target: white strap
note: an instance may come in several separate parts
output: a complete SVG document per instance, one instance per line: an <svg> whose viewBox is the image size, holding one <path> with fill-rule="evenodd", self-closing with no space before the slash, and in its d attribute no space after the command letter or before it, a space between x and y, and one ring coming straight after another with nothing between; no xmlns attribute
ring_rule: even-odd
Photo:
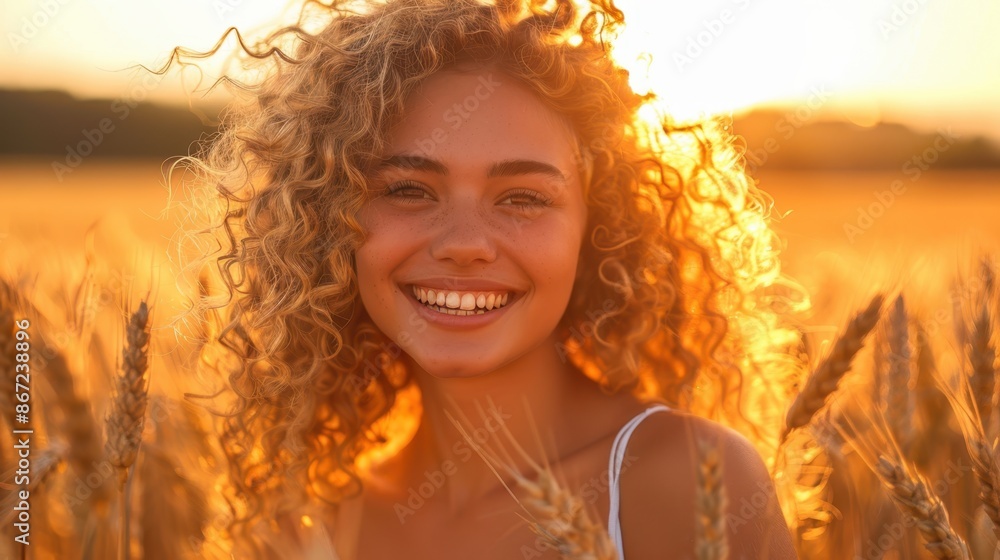
<svg viewBox="0 0 1000 560"><path fill-rule="evenodd" d="M613 444L609 460L609 477L610 503L608 523L608 531L613 543L616 547L618 560L624 560L623 544L619 516L620 505L619 486L619 479L628 442L635 428L647 417L654 412L671 410L666 405L658 404L647 409L633 418L619 431Z"/></svg>

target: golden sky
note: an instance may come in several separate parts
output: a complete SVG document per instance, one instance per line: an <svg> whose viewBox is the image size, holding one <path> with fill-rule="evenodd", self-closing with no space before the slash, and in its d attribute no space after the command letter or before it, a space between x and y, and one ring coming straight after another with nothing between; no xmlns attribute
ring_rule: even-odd
<svg viewBox="0 0 1000 560"><path fill-rule="evenodd" d="M996 0L807 0L623 0L618 2L630 24L617 49L617 58L632 68L636 88L653 87L677 115L735 111L762 105L812 106L863 125L882 119L903 121L926 130L949 125L957 132L1000 134L1000 7ZM128 95L182 103L195 84L191 73L183 86L177 76L138 83L135 73L122 70L137 63L153 66L164 62L173 46L182 45L198 49L210 48L230 25L251 31L292 13L280 0L13 0L0 3L0 15L6 44L0 48L0 87L67 89L78 96L115 98ZM652 63L636 57L643 51L652 53ZM648 64L652 78L642 77Z"/></svg>

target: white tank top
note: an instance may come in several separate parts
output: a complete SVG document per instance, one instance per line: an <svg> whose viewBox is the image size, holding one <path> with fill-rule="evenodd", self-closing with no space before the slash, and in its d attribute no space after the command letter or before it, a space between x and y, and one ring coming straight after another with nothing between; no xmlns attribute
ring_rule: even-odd
<svg viewBox="0 0 1000 560"><path fill-rule="evenodd" d="M658 411L667 411L671 409L665 405L659 404L649 408L635 416L619 431L613 444L609 460L609 477L610 503L608 523L608 532L617 552L617 560L624 560L624 555L622 537L619 515L620 507L619 480L628 442L634 430L646 417Z"/></svg>

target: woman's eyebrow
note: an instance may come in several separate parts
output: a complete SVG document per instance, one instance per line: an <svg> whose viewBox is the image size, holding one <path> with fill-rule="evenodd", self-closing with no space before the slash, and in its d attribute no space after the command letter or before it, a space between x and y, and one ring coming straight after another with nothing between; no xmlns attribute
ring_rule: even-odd
<svg viewBox="0 0 1000 560"><path fill-rule="evenodd" d="M376 168L376 171L382 171L387 168L393 167L402 169L426 171L436 173L442 175L448 175L448 168L440 161L421 156L397 154L383 158Z"/></svg>
<svg viewBox="0 0 1000 560"><path fill-rule="evenodd" d="M492 164L487 172L487 177L514 176L528 174L542 174L564 182L567 180L565 176L558 168L551 164L535 160L517 159L507 159ZM448 168L440 161L423 156L398 154L384 158L378 166L377 171L381 171L389 167L394 167L404 169L425 171L448 176Z"/></svg>
<svg viewBox="0 0 1000 560"><path fill-rule="evenodd" d="M534 160L514 159L500 161L493 164L487 172L487 177L512 176L527 174L539 174L546 175L564 182L566 182L566 177L558 168L550 164Z"/></svg>

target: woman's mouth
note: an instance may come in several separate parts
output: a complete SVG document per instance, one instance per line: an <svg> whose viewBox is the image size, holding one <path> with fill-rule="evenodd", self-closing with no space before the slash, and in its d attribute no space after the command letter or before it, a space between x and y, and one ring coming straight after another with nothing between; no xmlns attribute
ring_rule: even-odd
<svg viewBox="0 0 1000 560"><path fill-rule="evenodd" d="M412 285L411 290L414 297L425 306L439 313L459 316L478 315L485 314L509 305L515 298L515 294L507 291L458 291L438 290Z"/></svg>

